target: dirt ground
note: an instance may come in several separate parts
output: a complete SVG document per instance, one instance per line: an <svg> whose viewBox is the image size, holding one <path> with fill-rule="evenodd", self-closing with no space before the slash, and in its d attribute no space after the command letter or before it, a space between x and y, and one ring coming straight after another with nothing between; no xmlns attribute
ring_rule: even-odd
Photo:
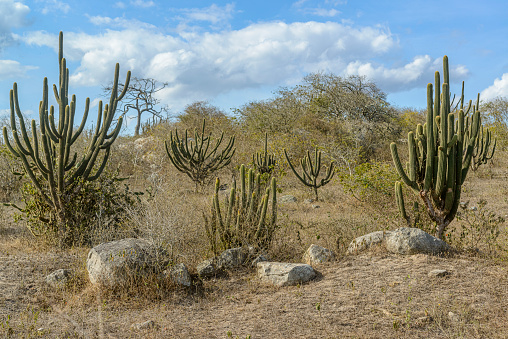
<svg viewBox="0 0 508 339"><path fill-rule="evenodd" d="M87 252L83 250L61 252L33 250L22 243L13 240L19 230L9 228L3 232L0 248L0 335L16 337L83 338L350 338L508 338L508 265L472 256L459 255L444 257L423 255L401 256L391 254L379 249L362 254L343 257L334 262L317 266L318 276L314 281L298 286L277 288L264 285L257 279L253 268L228 272L228 276L206 281L190 290L174 289L161 299L148 301L141 296L117 295L99 293L87 281L84 266ZM65 289L55 290L44 285L44 277L53 270L67 267L78 271L77 282ZM131 324L154 320L155 327L143 330L131 330ZM429 277L428 273L435 269L445 269L450 273L443 277Z"/></svg>

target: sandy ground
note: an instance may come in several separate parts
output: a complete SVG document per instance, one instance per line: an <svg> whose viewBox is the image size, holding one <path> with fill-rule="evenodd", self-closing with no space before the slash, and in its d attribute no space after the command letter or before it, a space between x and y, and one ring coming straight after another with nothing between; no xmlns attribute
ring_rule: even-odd
<svg viewBox="0 0 508 339"><path fill-rule="evenodd" d="M0 253L0 335L16 337L137 338L229 338L329 338L508 338L508 282L507 265L475 257L462 256L440 257L423 255L399 256L376 250L362 254L344 257L334 262L314 267L319 273L315 280L300 286L277 288L261 284L252 269L229 272L227 277L206 281L190 290L172 289L160 300L148 300L141 296L98 293L87 281L84 266L86 252L38 253L3 249ZM44 285L44 277L53 270L67 266L81 272L74 285L63 290L54 290ZM155 328L140 331L132 330L130 325L148 320L155 321ZM450 273L443 277L429 277L428 273L435 269L445 269Z"/></svg>

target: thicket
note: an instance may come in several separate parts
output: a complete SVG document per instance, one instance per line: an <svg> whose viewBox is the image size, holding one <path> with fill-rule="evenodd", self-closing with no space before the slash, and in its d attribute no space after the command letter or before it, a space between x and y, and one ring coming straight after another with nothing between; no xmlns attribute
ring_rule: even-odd
<svg viewBox="0 0 508 339"><path fill-rule="evenodd" d="M119 105L122 94L115 90L108 108L99 111L113 131L101 133L78 126L81 134L71 134L69 150L63 152L64 178L71 178L79 161L73 162L73 154L88 154L92 149L105 154L102 163L88 166L88 177L63 186L73 189L55 195L60 199L66 195L65 223L59 222L59 211L43 197L43 193L52 196L51 184L40 184L51 176L38 166L46 158L35 156L25 171L25 178L5 182L4 196L10 195L12 185L23 185L21 215L35 233L48 228L58 237L62 237L62 225L73 225L72 233L67 226L64 238L66 243L92 244L125 231L142 236L156 237L159 243L175 249L191 245L200 247L201 255L237 245L256 244L267 249L274 240L275 246L288 247L294 242L283 232L295 231L296 242L302 242L300 234L313 230L317 222L301 223L284 210L275 221L272 212L263 212L264 206L270 211L277 210L276 206L267 205L269 197L298 186L292 171L304 178L305 168L309 174L303 182L308 182L317 199L317 189L321 186L319 200L329 203L338 197L322 187L340 186L338 191L344 192L364 204L375 208L386 229L397 224L393 183L402 176L392 164L388 145L420 124L424 127L426 116L421 110L393 107L386 100L386 95L372 82L362 77L341 77L331 74L316 73L306 76L299 85L278 90L272 99L247 103L230 116L207 102L200 101L190 104L175 118L158 119L141 126L140 137L118 136L118 125L113 126L114 106ZM326 236L336 239L337 247L344 247L351 236L369 228L368 221L330 220L324 222L335 230ZM14 102L14 130L22 133L16 138L29 154L28 146L44 148L43 130L36 133L23 132L21 111ZM506 125L500 113L486 104L487 113L484 121L500 144L504 141L501 130ZM417 200L406 196L406 201L416 215L410 225L425 228L430 221L425 215L424 204L413 204ZM241 174L241 164L257 169L262 174L251 183L254 190L236 186L247 174ZM61 132L57 121L52 122L51 108L42 109L41 118L45 131ZM1 166L20 169L24 161L3 151ZM58 144L56 152L50 153L50 163L60 170ZM73 130L72 114L67 119L63 108L63 129ZM15 135L7 138L16 153L31 157L18 148ZM184 182L189 182L187 175L202 189L199 193L188 189ZM26 179L30 169L42 189ZM321 163L329 165L321 176L317 167ZM220 143L222 134L232 138L230 142ZM161 239L161 232L171 234L172 240ZM307 159L303 164L289 163L294 159ZM132 187L144 195L135 194L127 187ZM68 112L75 110L70 100ZM413 158L400 158L401 164ZM243 198L245 191L252 199ZM175 212L163 213L164 208ZM97 142L104 135L103 144ZM319 240L323 233L314 235ZM223 185L210 185L214 181ZM101 232L100 227L111 232ZM276 187L270 184L276 179ZM176 213L186 215L177 218ZM288 150L290 158L283 153ZM166 150L163 141L168 141ZM310 152L318 149L313 156Z"/></svg>

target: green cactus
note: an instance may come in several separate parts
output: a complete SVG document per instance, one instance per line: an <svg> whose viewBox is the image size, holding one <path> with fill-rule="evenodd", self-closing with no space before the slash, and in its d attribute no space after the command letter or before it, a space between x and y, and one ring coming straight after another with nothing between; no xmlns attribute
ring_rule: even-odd
<svg viewBox="0 0 508 339"><path fill-rule="evenodd" d="M68 88L69 80L69 71L66 67L66 60L63 56L63 32L59 34L59 60L60 70L59 85L53 85L53 91L58 107L58 122L56 122L54 106L49 106L48 93L48 80L44 77L43 88L43 97L39 105L39 132L35 120L31 120L31 134L27 131L18 100L17 86L15 82L10 93L10 123L12 131L12 142L6 127L2 127L5 143L10 152L21 160L24 170L44 202L49 206L52 213L48 222L56 222L60 236L65 232L66 228L73 226L67 224L71 212L66 209L68 202L76 196L84 182L97 179L103 171L109 156L111 146L119 134L122 123L122 117L119 118L114 129L110 132L118 102L122 99L125 94L130 78L130 71L128 72L123 92L118 96L119 65L116 63L114 81L109 103L103 108L103 103L99 102L97 122L86 151L80 157L76 152L72 153L71 148L83 131L88 115L90 101L87 97L81 125L75 131L74 122L76 106L76 98L74 94L69 102ZM104 154L98 169L95 165L100 153ZM20 124L18 129L16 119Z"/></svg>
<svg viewBox="0 0 508 339"><path fill-rule="evenodd" d="M261 153L256 153L253 157L253 163L255 168L258 172L262 174L267 173L271 174L274 168L276 163L275 156L273 155L268 155L267 148L267 139L268 133L265 133L264 153L260 154Z"/></svg>
<svg viewBox="0 0 508 339"><path fill-rule="evenodd" d="M233 182L229 195L226 195L222 209L219 199L220 179L216 178L215 191L212 200L209 216L203 214L205 222L205 230L210 242L212 251L216 254L221 250L238 246L251 245L265 247L269 244L276 226L277 216L276 179L272 177L270 187L266 188L265 193L261 197L261 182L259 173L255 175L251 168L246 174L245 166L241 165L240 172L241 190L237 192L236 181ZM270 196L271 194L271 215L267 221Z"/></svg>
<svg viewBox="0 0 508 339"><path fill-rule="evenodd" d="M229 141L225 148L219 153L218 149L224 137L224 132L217 141L214 146L210 148L211 134L205 137L205 118L203 122L201 134L196 131L194 133L194 140L189 142L188 130L185 130L183 139L180 138L176 129L174 134L170 132L169 146L165 140L165 147L170 160L179 171L189 176L196 186L196 192L198 189L198 185L204 186L211 175L220 169L228 165L231 161L236 149L233 148L236 137L230 137Z"/></svg>
<svg viewBox="0 0 508 339"><path fill-rule="evenodd" d="M470 100L468 107L464 108L464 85L462 85L462 94L460 100L451 112L453 105L450 100L448 59L445 55L443 62L443 76L442 93L440 93L440 72L435 72L435 93L430 82L427 87L427 119L424 126L418 125L415 132L409 132L408 137L409 159L406 170L402 166L395 142L390 145L393 160L398 173L404 183L412 189L423 201L429 216L436 223L436 236L442 240L445 229L454 218L460 202L461 188L470 166L481 128L479 105L479 94L475 106ZM405 212L400 183L396 182L396 189L397 202L402 215L410 222Z"/></svg>
<svg viewBox="0 0 508 339"><path fill-rule="evenodd" d="M474 146L473 151L471 165L471 170L476 171L481 165L486 164L488 160L492 159L496 147L497 141L495 138L492 146L492 136L490 130L482 126L479 132L479 135Z"/></svg>
<svg viewBox="0 0 508 339"><path fill-rule="evenodd" d="M298 179L305 185L313 189L316 201L319 201L318 193L317 189L327 184L333 178L334 174L334 162L332 161L328 167L325 177L318 181L318 177L321 169L321 151L318 151L317 146L314 153L314 162L312 162L309 150L307 152L307 156L300 160L301 166L303 171L302 176L297 172L291 162L285 149L284 150L285 156L291 169Z"/></svg>

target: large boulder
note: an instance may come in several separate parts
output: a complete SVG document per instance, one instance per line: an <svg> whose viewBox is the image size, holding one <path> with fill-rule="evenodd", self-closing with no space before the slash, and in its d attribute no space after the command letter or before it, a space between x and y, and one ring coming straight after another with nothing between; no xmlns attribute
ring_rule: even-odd
<svg viewBox="0 0 508 339"><path fill-rule="evenodd" d="M326 248L313 244L312 244L305 253L303 257L303 261L309 265L315 264L319 264L330 261L334 260L335 256L333 252Z"/></svg>
<svg viewBox="0 0 508 339"><path fill-rule="evenodd" d="M403 227L393 231L381 231L373 232L355 239L351 242L348 248L348 253L351 254L362 251L376 244L384 245L388 251L397 254L438 254L450 250L450 246L443 241L417 228L411 228Z"/></svg>
<svg viewBox="0 0 508 339"><path fill-rule="evenodd" d="M295 285L306 282L314 278L316 274L312 267L306 264L283 263L277 262L257 262L257 274L260 279L265 282L277 286L282 286Z"/></svg>
<svg viewBox="0 0 508 339"><path fill-rule="evenodd" d="M367 249L374 245L380 244L392 233L388 231L377 231L358 237L352 241L348 247L347 254L353 254Z"/></svg>
<svg viewBox="0 0 508 339"><path fill-rule="evenodd" d="M385 240L386 249L392 253L401 254L415 254L419 253L428 254L438 254L450 250L450 246L445 242L417 228L411 228L403 227L391 232L389 236Z"/></svg>
<svg viewBox="0 0 508 339"><path fill-rule="evenodd" d="M144 239L129 238L101 244L91 249L88 255L86 266L89 274L90 281L94 284L99 284L111 287L124 284L147 274L157 274L162 272L169 262L169 258L166 252Z"/></svg>
<svg viewBox="0 0 508 339"><path fill-rule="evenodd" d="M181 263L181 264L174 265L172 266L168 269L163 272L163 273L165 277L169 277L174 283L181 286L190 287L192 283L192 279L190 274L185 264Z"/></svg>

